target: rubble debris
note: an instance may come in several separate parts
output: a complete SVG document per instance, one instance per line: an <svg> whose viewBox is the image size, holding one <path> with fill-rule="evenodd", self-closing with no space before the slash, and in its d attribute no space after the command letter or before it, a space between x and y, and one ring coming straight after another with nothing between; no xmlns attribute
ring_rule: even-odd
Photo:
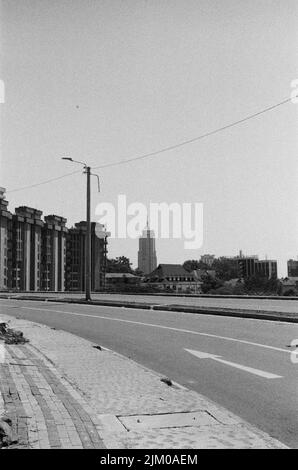
<svg viewBox="0 0 298 470"><path fill-rule="evenodd" d="M0 340L5 340L3 341L7 344L23 344L27 342L29 342L29 340L24 337L22 331L12 329L8 328L8 327L7 323L0 323Z"/></svg>
<svg viewBox="0 0 298 470"><path fill-rule="evenodd" d="M12 424L11 420L7 417L3 415L0 419L0 448L5 447L7 447L17 442L17 441L13 436L12 428Z"/></svg>
<svg viewBox="0 0 298 470"><path fill-rule="evenodd" d="M171 380L172 379L166 378L168 377L164 377L160 379L161 381L162 382L169 386L172 386L173 384Z"/></svg>

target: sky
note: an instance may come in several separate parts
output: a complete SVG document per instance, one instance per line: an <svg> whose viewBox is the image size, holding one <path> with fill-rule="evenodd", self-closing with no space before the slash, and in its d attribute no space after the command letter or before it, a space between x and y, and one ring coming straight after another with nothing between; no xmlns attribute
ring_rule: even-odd
<svg viewBox="0 0 298 470"><path fill-rule="evenodd" d="M94 167L124 160L177 144L238 120L290 97L292 81L298 78L298 2L293 0L109 0L1 0L1 44L0 77L5 82L5 104L0 104L1 132L0 185L6 188L10 211L21 205L39 208L45 215L53 213L67 218L69 226L85 218L85 177L77 165L60 159L64 154L86 162ZM126 195L127 203L204 203L203 245L197 249L185 249L183 239L158 239L156 245L158 263L181 263L187 259L198 259L204 253L232 256L242 250L244 254L258 254L260 258L278 259L279 276L286 276L286 260L298 257L298 183L298 136L297 129L298 105L290 102L253 119L206 138L147 159L94 170L100 176L101 190L98 194L95 177L92 181L92 219L97 221L96 205L105 201L117 205L118 194ZM116 238L109 242L109 257L127 255L136 267L138 240ZM76 171L77 173L53 182L26 189L21 188Z"/></svg>

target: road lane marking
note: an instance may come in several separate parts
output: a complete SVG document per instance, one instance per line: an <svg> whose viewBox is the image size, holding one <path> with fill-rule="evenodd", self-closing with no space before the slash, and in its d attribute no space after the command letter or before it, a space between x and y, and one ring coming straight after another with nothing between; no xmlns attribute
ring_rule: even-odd
<svg viewBox="0 0 298 470"><path fill-rule="evenodd" d="M247 372L261 377L263 378L270 379L282 378L282 376L274 374L258 369L253 368L239 364L234 362L228 361L221 359L221 356L216 355L203 352L195 350L187 349L185 348L184 350L200 359L211 359L220 363L222 363Z"/></svg>
<svg viewBox="0 0 298 470"><path fill-rule="evenodd" d="M143 326L148 326L150 327L164 329L173 331L201 336L210 337L227 341L236 342L273 350L286 353L291 355L291 351L281 348L248 341L234 338L217 335L213 334L178 328L155 324L123 319L121 318L114 318L103 316L86 314L84 313L72 312L61 310L48 309L37 307L29 307L21 306L20 309L34 310L66 314L76 316L87 317L102 319L106 320L115 321ZM8 307L10 305L3 305Z"/></svg>

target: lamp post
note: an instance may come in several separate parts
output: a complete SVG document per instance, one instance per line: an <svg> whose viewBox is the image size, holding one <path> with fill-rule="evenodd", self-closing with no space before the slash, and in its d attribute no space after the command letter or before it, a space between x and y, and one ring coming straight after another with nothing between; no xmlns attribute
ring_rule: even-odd
<svg viewBox="0 0 298 470"><path fill-rule="evenodd" d="M91 168L87 164L83 162L74 160L70 157L62 157L63 160L66 160L83 165L84 169L87 176L87 182L86 189L87 187L86 202L86 215L87 227L86 240L85 261L85 300L90 302L91 298L91 229L90 208L91 204L90 185Z"/></svg>

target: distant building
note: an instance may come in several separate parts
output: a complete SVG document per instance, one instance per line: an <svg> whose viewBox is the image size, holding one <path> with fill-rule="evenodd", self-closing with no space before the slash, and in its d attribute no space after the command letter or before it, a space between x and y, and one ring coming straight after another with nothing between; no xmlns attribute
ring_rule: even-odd
<svg viewBox="0 0 298 470"><path fill-rule="evenodd" d="M211 267L215 259L215 255L205 254L201 256L200 261L210 267Z"/></svg>
<svg viewBox="0 0 298 470"><path fill-rule="evenodd" d="M239 256L234 258L237 263L238 270L238 274L239 278L249 278L258 275L265 278L269 279L273 278L277 278L277 260L259 260L257 255L244 256L241 250Z"/></svg>
<svg viewBox="0 0 298 470"><path fill-rule="evenodd" d="M238 256L231 258L225 258L235 262L239 278L248 278L253 277L257 275L264 277L268 279L277 278L277 260L259 260L258 255L253 255L247 256L243 255L241 249Z"/></svg>
<svg viewBox="0 0 298 470"><path fill-rule="evenodd" d="M289 259L287 263L288 277L298 277L298 260Z"/></svg>
<svg viewBox="0 0 298 470"><path fill-rule="evenodd" d="M294 295L294 296L298 294L298 277L296 276L292 277L288 277L284 279L281 280L281 295Z"/></svg>
<svg viewBox="0 0 298 470"><path fill-rule="evenodd" d="M11 277L11 252L10 248L11 240L11 225L12 215L7 209L8 203L5 199L5 188L0 187L0 290L5 290L10 287Z"/></svg>
<svg viewBox="0 0 298 470"><path fill-rule="evenodd" d="M75 226L69 229L66 238L66 276L65 278L66 290L73 291L85 291L85 265L86 259L85 252L85 248L87 229L87 224L84 220L75 224ZM91 222L91 290L97 291L104 287L105 271L106 267L107 237L100 238L97 234L96 222Z"/></svg>
<svg viewBox="0 0 298 470"><path fill-rule="evenodd" d="M146 229L142 232L142 236L139 239L138 263L138 269L146 275L150 273L155 269L157 265L157 261L155 245L155 239L154 232L149 229L148 222Z"/></svg>
<svg viewBox="0 0 298 470"><path fill-rule="evenodd" d="M133 273L126 273L120 272L118 273L106 273L106 287L107 289L111 289L116 288L123 285L124 284L137 286L140 282L140 277L132 274Z"/></svg>
<svg viewBox="0 0 298 470"><path fill-rule="evenodd" d="M199 281L203 281L207 277L214 279L216 278L216 272L215 270L195 269L197 270L193 270L192 273L195 279Z"/></svg>
<svg viewBox="0 0 298 470"><path fill-rule="evenodd" d="M256 262L258 261L258 257L256 255L248 256L243 256L241 250L240 253L239 257L235 258L237 265L238 270L238 274L240 278L248 278L256 275Z"/></svg>
<svg viewBox="0 0 298 470"><path fill-rule="evenodd" d="M258 260L260 261L256 261L256 273L259 275L268 279L277 279L277 261L275 260Z"/></svg>
<svg viewBox="0 0 298 470"><path fill-rule="evenodd" d="M176 264L159 264L157 268L151 273L146 277L146 282L153 286L165 291L186 292L198 292L201 282L195 278L194 274L190 273L184 269L182 265Z"/></svg>

